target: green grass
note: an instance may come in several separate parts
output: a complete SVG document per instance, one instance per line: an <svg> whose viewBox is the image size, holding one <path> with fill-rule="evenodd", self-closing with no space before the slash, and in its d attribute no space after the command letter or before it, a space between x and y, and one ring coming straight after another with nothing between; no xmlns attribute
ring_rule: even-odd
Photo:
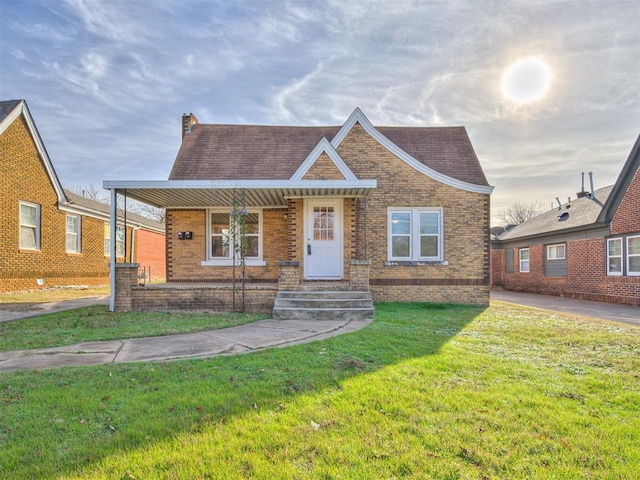
<svg viewBox="0 0 640 480"><path fill-rule="evenodd" d="M0 323L0 351L40 348L63 346L89 341L111 340L194 332L234 326L266 318L266 315L222 314L192 313L187 314L163 313L110 313L108 307L99 305Z"/></svg>
<svg viewBox="0 0 640 480"><path fill-rule="evenodd" d="M576 478L613 479L637 478L640 458L640 329L628 326L584 321L496 302L487 311L474 307L378 304L375 322L361 331L313 343L237 356L154 364L115 365L0 374L0 478L219 479L252 478L313 479L434 478L451 479Z"/></svg>

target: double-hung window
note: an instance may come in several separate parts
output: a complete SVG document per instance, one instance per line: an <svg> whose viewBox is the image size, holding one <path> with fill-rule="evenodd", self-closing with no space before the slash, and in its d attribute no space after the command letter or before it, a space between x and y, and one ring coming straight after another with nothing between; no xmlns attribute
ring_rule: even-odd
<svg viewBox="0 0 640 480"><path fill-rule="evenodd" d="M124 257L124 250L125 230L123 225L116 225L116 257ZM111 242L111 229L110 224L106 223L104 225L104 256L111 256L110 248Z"/></svg>
<svg viewBox="0 0 640 480"><path fill-rule="evenodd" d="M20 213L19 211L20 219L19 248L23 249L36 250L40 250L40 205L24 202L20 202Z"/></svg>
<svg viewBox="0 0 640 480"><path fill-rule="evenodd" d="M443 257L443 214L441 208L397 208L393 207L388 209L388 261L441 261Z"/></svg>
<svg viewBox="0 0 640 480"><path fill-rule="evenodd" d="M66 215L66 251L69 253L80 253L81 249L81 242L80 217L75 215Z"/></svg>
<svg viewBox="0 0 640 480"><path fill-rule="evenodd" d="M244 257L246 265L264 265L262 258L262 216L260 211L245 211L233 217L228 211L212 210L209 213L208 231L209 237L207 248L208 254L204 265L232 265L235 257L236 264L240 263L241 258Z"/></svg>
<svg viewBox="0 0 640 480"><path fill-rule="evenodd" d="M640 236L634 236L630 237L627 237L627 274L630 276L640 276Z"/></svg>
<svg viewBox="0 0 640 480"><path fill-rule="evenodd" d="M519 271L525 273L530 272L530 252L529 248L521 248L519 251Z"/></svg>
<svg viewBox="0 0 640 480"><path fill-rule="evenodd" d="M623 246L622 242L622 238L613 238L607 240L607 274L611 276L621 276L623 272L622 250Z"/></svg>

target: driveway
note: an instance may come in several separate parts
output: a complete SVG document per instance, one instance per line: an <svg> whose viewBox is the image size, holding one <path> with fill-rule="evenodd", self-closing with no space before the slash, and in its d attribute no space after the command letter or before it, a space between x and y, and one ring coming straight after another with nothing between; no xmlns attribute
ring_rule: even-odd
<svg viewBox="0 0 640 480"><path fill-rule="evenodd" d="M571 299L563 297L508 291L500 289L491 290L491 299L531 307L558 312L624 323L636 326L640 326L640 307L625 305L600 302Z"/></svg>

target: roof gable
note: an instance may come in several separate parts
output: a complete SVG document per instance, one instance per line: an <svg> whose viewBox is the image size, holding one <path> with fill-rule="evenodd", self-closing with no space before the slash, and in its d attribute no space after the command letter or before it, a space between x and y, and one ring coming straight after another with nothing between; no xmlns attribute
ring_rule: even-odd
<svg viewBox="0 0 640 480"><path fill-rule="evenodd" d="M357 180L357 178L337 152L331 143L324 137L323 137L294 174L291 178L291 180L302 180L305 176L316 163L323 153L325 153L346 180Z"/></svg>
<svg viewBox="0 0 640 480"><path fill-rule="evenodd" d="M466 165L462 165L457 161L451 168L452 173L461 167L477 165L474 180L478 183L472 183L468 181L445 174L431 167L426 163L417 159L405 150L397 145L380 131L384 129L390 134L394 134L401 138L401 132L405 133L404 138L414 140L419 136L424 137L427 131L435 132L442 129L440 127L428 128L394 127L383 127L376 129L360 109L357 107L330 143L337 149L356 123L360 124L368 134L389 151L419 172L441 183L463 190L478 193L490 194L494 188L488 184L466 134L466 130L462 127L449 127L457 130L457 135L449 140L465 143L471 148L466 151ZM413 130L413 136L405 134ZM409 140L406 145L413 145ZM454 160L461 160L457 156ZM464 136L459 135L464 132Z"/></svg>
<svg viewBox="0 0 640 480"><path fill-rule="evenodd" d="M24 118L30 134L35 144L45 169L57 196L59 202L63 203L67 201L65 194L36 126L25 100L0 101L0 136L17 119L21 116Z"/></svg>

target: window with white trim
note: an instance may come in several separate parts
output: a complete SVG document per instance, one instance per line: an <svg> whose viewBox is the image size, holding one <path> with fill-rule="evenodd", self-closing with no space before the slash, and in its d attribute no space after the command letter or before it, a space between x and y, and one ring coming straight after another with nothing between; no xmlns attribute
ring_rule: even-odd
<svg viewBox="0 0 640 480"><path fill-rule="evenodd" d="M630 276L640 276L640 236L634 236L630 237L627 237L627 274Z"/></svg>
<svg viewBox="0 0 640 480"><path fill-rule="evenodd" d="M562 260L566 259L566 244L557 244L555 245L547 245L547 260Z"/></svg>
<svg viewBox="0 0 640 480"><path fill-rule="evenodd" d="M232 223L233 219L229 211L217 210L209 210L207 253L207 258L203 265L232 265L234 252L237 254L236 263L239 263L240 257L243 251L246 265L264 265L262 258L262 212L258 210L247 210L243 216L245 222L240 222L234 229Z"/></svg>
<svg viewBox="0 0 640 480"><path fill-rule="evenodd" d="M40 205L24 202L20 202L19 207L20 226L19 239L19 248L23 249L38 250L40 249Z"/></svg>
<svg viewBox="0 0 640 480"><path fill-rule="evenodd" d="M622 258L623 254L622 247L623 247L622 238L613 238L607 240L607 274L611 276L621 276L623 273L623 263Z"/></svg>
<svg viewBox="0 0 640 480"><path fill-rule="evenodd" d="M81 242L80 217L75 215L66 215L66 251L69 253L80 253L81 246Z"/></svg>
<svg viewBox="0 0 640 480"><path fill-rule="evenodd" d="M519 272L526 273L530 271L530 252L529 248L521 248L519 251Z"/></svg>
<svg viewBox="0 0 640 480"><path fill-rule="evenodd" d="M116 257L124 257L124 247L125 231L123 225L116 225ZM111 240L111 227L109 223L104 223L104 256L111 256L110 248Z"/></svg>
<svg viewBox="0 0 640 480"><path fill-rule="evenodd" d="M441 261L443 257L443 212L441 208L399 208L391 207L388 211L388 260L393 261Z"/></svg>

